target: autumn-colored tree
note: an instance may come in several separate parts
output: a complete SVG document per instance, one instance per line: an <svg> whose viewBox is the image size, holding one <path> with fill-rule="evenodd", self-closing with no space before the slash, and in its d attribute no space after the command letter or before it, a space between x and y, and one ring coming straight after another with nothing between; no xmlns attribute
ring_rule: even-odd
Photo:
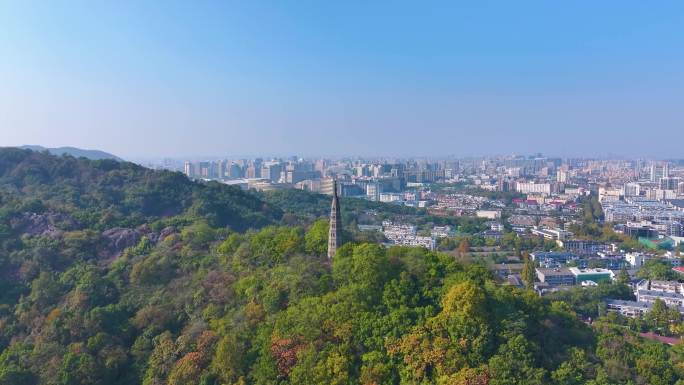
<svg viewBox="0 0 684 385"><path fill-rule="evenodd" d="M201 365L201 354L198 352L190 352L177 361L174 366L169 375L167 385L192 385L199 384L200 376L202 370Z"/></svg>
<svg viewBox="0 0 684 385"><path fill-rule="evenodd" d="M427 320L425 324L414 328L412 332L395 341L389 340L386 347L391 356L401 356L407 367L405 373L407 380L419 382L436 380L441 377L454 375L462 369L481 365L491 349L492 336L486 309L486 295L482 288L471 282L465 282L454 285L442 299L442 311L434 317Z"/></svg>
<svg viewBox="0 0 684 385"><path fill-rule="evenodd" d="M469 252L470 248L470 243L469 239L465 236L460 242L457 249L457 252L462 256Z"/></svg>
<svg viewBox="0 0 684 385"><path fill-rule="evenodd" d="M490 375L487 366L482 366L477 368L464 368L452 375L440 377L437 381L437 385L489 385L490 381Z"/></svg>
<svg viewBox="0 0 684 385"><path fill-rule="evenodd" d="M286 378L294 366L297 362L297 356L298 352L305 348L304 343L298 338L283 338L279 339L275 339L272 341L270 350L272 355L276 362L278 373L281 378Z"/></svg>

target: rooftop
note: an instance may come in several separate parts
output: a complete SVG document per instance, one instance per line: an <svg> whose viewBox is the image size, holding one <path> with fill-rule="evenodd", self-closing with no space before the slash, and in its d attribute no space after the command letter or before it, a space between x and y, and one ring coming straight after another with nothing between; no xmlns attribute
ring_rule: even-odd
<svg viewBox="0 0 684 385"><path fill-rule="evenodd" d="M647 310L651 308L654 305L652 304L653 303L622 300L614 299L607 299L606 302L607 304L612 305L631 306L629 307L639 308Z"/></svg>
<svg viewBox="0 0 684 385"><path fill-rule="evenodd" d="M651 290L640 289L639 291L638 289L638 295L645 295L659 297L673 298L680 299L684 299L684 296L678 293L673 293L661 291Z"/></svg>
<svg viewBox="0 0 684 385"><path fill-rule="evenodd" d="M561 275L559 274L567 275L571 275L572 273L569 268L562 267L560 268L536 268L536 271L545 275Z"/></svg>
<svg viewBox="0 0 684 385"><path fill-rule="evenodd" d="M599 268L589 268L581 269L576 267L572 267L568 269L575 275L582 274L613 274L611 270L607 269Z"/></svg>

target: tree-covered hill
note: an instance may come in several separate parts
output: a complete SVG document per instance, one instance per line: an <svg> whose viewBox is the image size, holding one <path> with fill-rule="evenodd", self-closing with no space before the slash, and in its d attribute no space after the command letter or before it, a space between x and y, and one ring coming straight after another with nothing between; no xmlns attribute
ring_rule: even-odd
<svg viewBox="0 0 684 385"><path fill-rule="evenodd" d="M112 154L103 151L97 150L82 149L74 147L66 147L48 148L38 145L25 145L18 148L27 149L39 152L47 151L51 154L59 156L64 155L69 155L77 158L82 157L94 160L109 159L120 161L124 161L122 159Z"/></svg>
<svg viewBox="0 0 684 385"><path fill-rule="evenodd" d="M280 217L280 211L236 187L213 183L197 183L176 172L150 170L132 163L109 160L91 160L66 156L57 157L50 154L3 147L0 151L0 197L11 210L12 202L19 209L38 212L53 211L67 215L82 227L104 229L115 227L131 227L178 215L205 219L214 226L243 230L263 226Z"/></svg>
<svg viewBox="0 0 684 385"><path fill-rule="evenodd" d="M131 163L108 160L91 160L11 148L1 148L0 153L0 268L0 297L15 298L21 293L22 284L36 272L47 266L56 271L64 270L72 263L88 261L99 264L108 264L128 247L133 247L144 238L155 242L189 224L200 222L213 227L244 231L251 228L259 228L278 220L282 214L280 210L237 188L216 183L196 183L179 173L150 170Z"/></svg>
<svg viewBox="0 0 684 385"><path fill-rule="evenodd" d="M0 385L130 385L337 384L544 385L681 384L684 377L684 349L646 341L605 319L591 327L582 322L568 302L544 300L531 291L501 285L482 265L462 263L449 256L419 248L388 248L354 239L340 248L332 263L326 259L327 225L325 220L274 226L281 212L250 193L217 184L193 183L177 173L151 171L131 164L59 157L18 150L1 150L0 159ZM309 202L296 202L304 210Z"/></svg>

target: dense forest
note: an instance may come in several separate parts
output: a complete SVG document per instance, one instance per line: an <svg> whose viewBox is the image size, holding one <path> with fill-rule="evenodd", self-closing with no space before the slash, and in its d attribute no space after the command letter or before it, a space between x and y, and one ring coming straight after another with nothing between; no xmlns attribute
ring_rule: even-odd
<svg viewBox="0 0 684 385"><path fill-rule="evenodd" d="M441 253L418 248L385 248L352 234L331 263L326 259L327 221L315 218L325 215L329 203L321 196L299 192L256 194L216 183L195 183L178 173L149 170L129 163L59 157L24 150L0 149L0 351L0 385L181 384L213 385L246 384L383 384L538 385L684 384L684 348L647 341L604 316L590 325L582 320L582 298L542 299L531 291L503 285L482 265L460 261ZM361 210L395 210L398 215L415 215L407 209L359 204ZM604 291L624 293L626 288L618 283Z"/></svg>

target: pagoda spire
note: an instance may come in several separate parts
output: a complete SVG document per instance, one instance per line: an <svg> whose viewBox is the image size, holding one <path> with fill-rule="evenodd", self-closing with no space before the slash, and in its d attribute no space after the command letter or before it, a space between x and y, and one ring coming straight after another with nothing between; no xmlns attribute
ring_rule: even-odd
<svg viewBox="0 0 684 385"><path fill-rule="evenodd" d="M337 184L336 180L333 180L333 196L331 205L330 218L328 242L328 251L327 255L330 260L334 257L338 248L341 244L341 231L342 227L341 220L341 216L337 188Z"/></svg>

